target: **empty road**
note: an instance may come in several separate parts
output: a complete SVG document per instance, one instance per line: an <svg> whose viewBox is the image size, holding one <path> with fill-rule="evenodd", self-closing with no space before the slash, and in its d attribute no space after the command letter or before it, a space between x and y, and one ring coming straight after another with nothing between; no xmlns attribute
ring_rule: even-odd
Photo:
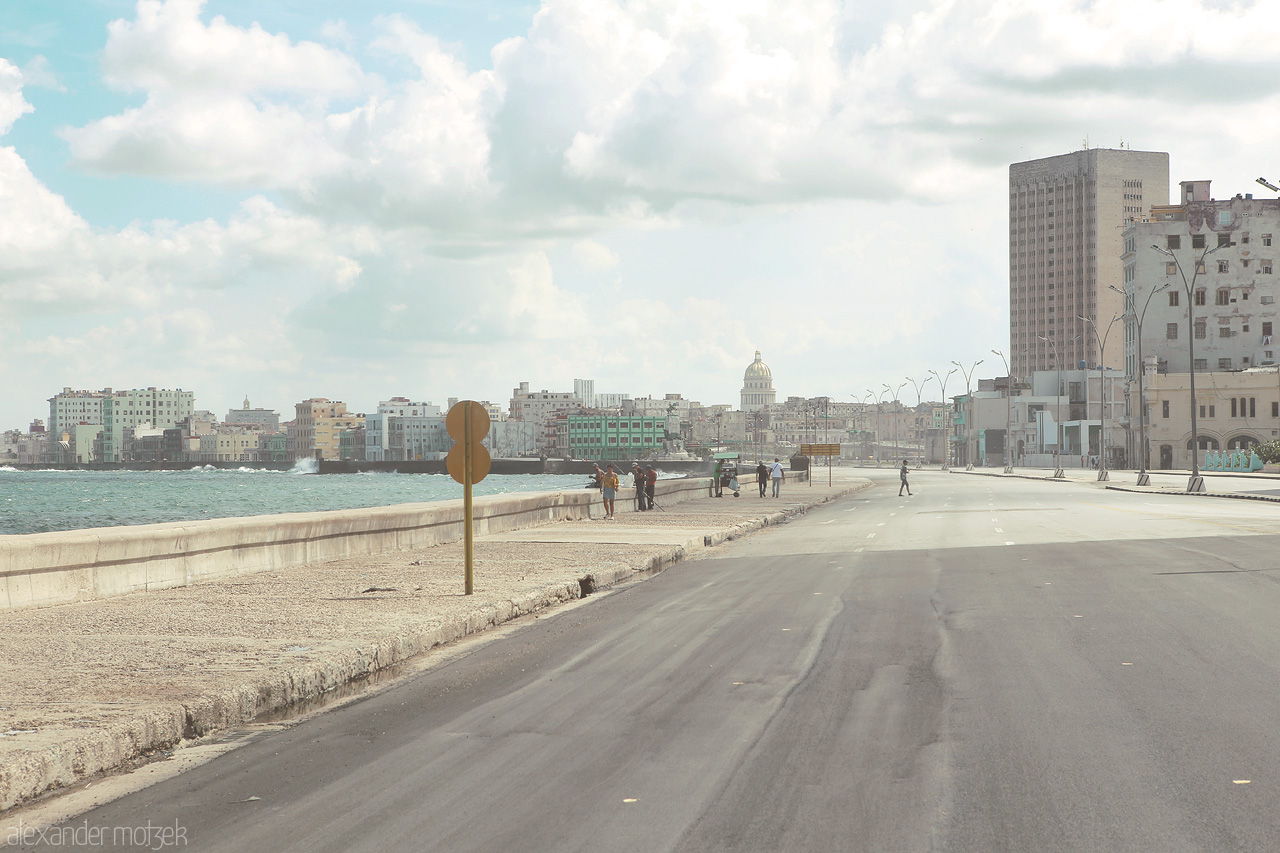
<svg viewBox="0 0 1280 853"><path fill-rule="evenodd" d="M897 497L896 472L885 470L875 487L817 509L797 521L718 548L654 577L537 619L413 678L281 730L254 735L222 756L69 821L91 827L179 826L186 851L973 851L1252 851L1280 849L1280 504L1104 491L1094 486L925 472L912 475L913 497Z"/></svg>

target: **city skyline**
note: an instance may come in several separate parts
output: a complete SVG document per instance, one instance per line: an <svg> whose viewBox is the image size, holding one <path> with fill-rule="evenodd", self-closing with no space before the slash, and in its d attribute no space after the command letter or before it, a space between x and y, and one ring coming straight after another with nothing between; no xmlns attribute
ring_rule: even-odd
<svg viewBox="0 0 1280 853"><path fill-rule="evenodd" d="M780 395L849 397L898 374L913 376L1008 347L1008 164L1094 147L1169 151L1170 181L1211 180L1219 198L1258 190L1254 177L1280 178L1270 141L1277 127L1277 23L1265 8L1187 2L1172 16L1154 3L1049 3L1022 10L984 2L776 6L654 3L478 3L459 8L384 0L355 15L347 5L316 3L306 13L229 1L107 2L9 9L0 38L0 266L0 428L23 428L60 388L194 388L202 400L364 399L370 387L440 403L451 396L503 401L516 378L558 390L587 375L608 391L735 404L742 367L757 348L780 378ZM1224 100L1249 122L1205 121Z"/></svg>

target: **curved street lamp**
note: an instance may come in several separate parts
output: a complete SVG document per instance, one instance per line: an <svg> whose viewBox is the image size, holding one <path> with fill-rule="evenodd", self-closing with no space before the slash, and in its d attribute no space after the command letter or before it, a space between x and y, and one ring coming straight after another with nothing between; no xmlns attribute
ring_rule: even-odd
<svg viewBox="0 0 1280 853"><path fill-rule="evenodd" d="M1199 471L1198 462L1199 449L1195 386L1194 331L1193 301L1194 286L1199 274L1204 268L1204 261L1207 256L1223 248L1236 245L1232 242L1226 242L1213 247L1206 247L1197 260L1190 283L1188 282L1179 260L1171 251L1152 244L1151 248L1173 259L1183 283L1187 299L1190 397L1192 434L1191 439L1191 455L1192 469L1187 488L1188 492L1205 492L1204 483Z"/></svg>
<svg viewBox="0 0 1280 853"><path fill-rule="evenodd" d="M1006 473L1012 473L1013 461L1011 426L1012 391L1013 378L1010 374L1009 363L1004 354L1000 351L992 349L991 353L1001 357L1006 373L1006 396L1007 400L1005 444L1005 463Z"/></svg>
<svg viewBox="0 0 1280 853"><path fill-rule="evenodd" d="M895 449L895 458L900 452L900 444L898 428L900 417L895 417L892 430L894 439ZM887 383L884 383L884 387L893 394L892 401L900 403L899 397L901 390L908 383L904 382L898 385L896 389L891 386Z"/></svg>
<svg viewBox="0 0 1280 853"><path fill-rule="evenodd" d="M905 377L906 381L911 383L917 392L916 421L915 440L917 443L917 450L921 456L919 461L923 461L923 441L919 428L919 407L922 403L922 388L929 380L928 376L923 381L917 382L910 377Z"/></svg>
<svg viewBox="0 0 1280 853"><path fill-rule="evenodd" d="M1054 360L1057 367L1057 384L1055 389L1056 401L1056 418L1055 469L1055 476L1061 476L1062 472L1060 457L1063 434L1061 418L1061 399L1062 395L1061 374L1061 362L1056 347L1056 342L1052 339L1042 335L1036 335L1039 339L1048 343L1051 347L1054 354ZM1079 339L1079 334L1067 340L1067 344Z"/></svg>
<svg viewBox="0 0 1280 853"><path fill-rule="evenodd" d="M1113 316L1104 333L1099 337L1097 325L1093 319L1082 315L1077 315L1078 319L1083 321L1089 325L1099 346L1099 359L1101 404L1100 413L1099 470L1098 481L1109 480L1106 465L1106 406L1108 401L1106 390L1105 343L1114 324L1119 320L1121 316ZM1087 372L1086 374L1086 421L1088 412Z"/></svg>
<svg viewBox="0 0 1280 853"><path fill-rule="evenodd" d="M965 424L965 451L967 465L972 465L972 454L970 450L970 442L972 438L972 418L973 406L970 380L976 369L984 360L979 359L967 370L958 362L954 361L950 362L961 370L966 382L966 403L968 407Z"/></svg>
<svg viewBox="0 0 1280 853"><path fill-rule="evenodd" d="M881 460L881 416L882 412L881 408L884 391L877 393L868 389L868 393L877 400L877 409L875 441L873 453L878 468Z"/></svg>
<svg viewBox="0 0 1280 853"><path fill-rule="evenodd" d="M950 411L947 407L945 389L949 377L957 371L954 368L947 372L945 376L940 376L938 372L931 369L928 371L939 384L941 389L941 394L944 411ZM942 470L947 470L948 466L948 460L950 453L950 431L948 428L947 433L947 446L944 451L942 466Z"/></svg>
<svg viewBox="0 0 1280 853"><path fill-rule="evenodd" d="M1154 295L1169 288L1171 284L1167 282L1150 291L1141 313L1136 311L1135 295L1110 284L1110 289L1124 296L1126 307L1126 316L1133 316L1137 332L1136 336L1137 364L1136 374L1139 386L1139 436L1140 448L1139 455L1140 469L1137 485L1149 485L1150 481L1147 471L1149 449L1146 433L1145 415L1146 411L1145 366L1142 353L1142 326L1146 312Z"/></svg>

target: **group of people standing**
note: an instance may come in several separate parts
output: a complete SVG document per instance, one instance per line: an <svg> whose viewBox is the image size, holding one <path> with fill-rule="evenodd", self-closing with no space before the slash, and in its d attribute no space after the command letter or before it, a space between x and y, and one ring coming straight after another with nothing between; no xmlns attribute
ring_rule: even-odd
<svg viewBox="0 0 1280 853"><path fill-rule="evenodd" d="M759 461L756 470L757 482L759 489L759 496L763 498L766 494L766 486L772 483L772 498L780 497L780 487L785 478L785 470L776 456L771 466Z"/></svg>
<svg viewBox="0 0 1280 853"><path fill-rule="evenodd" d="M620 487L620 479L612 464L608 464L606 470L602 470L598 465L594 465L593 481L590 486L601 490L605 511L605 520L614 518L617 491ZM636 508L641 511L652 509L655 505L654 500L657 477L657 472L652 465L642 470L638 463L633 463L632 473L635 492Z"/></svg>

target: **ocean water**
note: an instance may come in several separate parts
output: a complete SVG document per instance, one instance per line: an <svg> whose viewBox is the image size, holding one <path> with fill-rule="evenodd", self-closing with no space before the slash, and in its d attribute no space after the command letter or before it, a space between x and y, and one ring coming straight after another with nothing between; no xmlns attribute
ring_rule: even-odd
<svg viewBox="0 0 1280 853"><path fill-rule="evenodd" d="M180 471L31 471L0 467L0 535L282 513L345 509L462 498L463 487L447 475L379 473L318 475L300 467L284 472L243 468L231 470L202 468ZM475 496L519 492L582 489L588 478L584 475L491 475L472 488Z"/></svg>

